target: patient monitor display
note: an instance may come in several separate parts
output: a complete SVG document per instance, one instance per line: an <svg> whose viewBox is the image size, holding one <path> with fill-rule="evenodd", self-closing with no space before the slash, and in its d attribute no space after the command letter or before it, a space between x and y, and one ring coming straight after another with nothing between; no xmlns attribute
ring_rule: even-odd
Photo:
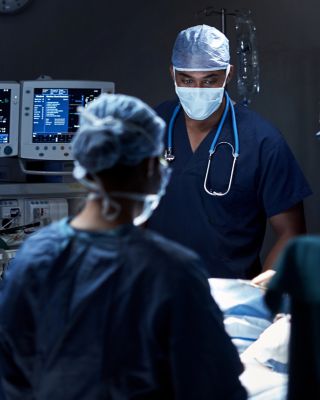
<svg viewBox="0 0 320 400"><path fill-rule="evenodd" d="M23 95L22 104L22 115L20 149L20 154L21 158L52 160L71 160L71 142L79 126L79 117L78 106L85 107L103 92L114 93L114 84L110 82L68 81L52 81L29 81L23 82L22 91Z"/></svg>
<svg viewBox="0 0 320 400"><path fill-rule="evenodd" d="M70 143L74 134L79 126L79 121L77 107L81 106L85 107L89 103L101 94L101 89L72 89L38 88L34 90L33 111L33 126L32 139L33 143Z"/></svg>
<svg viewBox="0 0 320 400"><path fill-rule="evenodd" d="M0 89L0 142L1 144L5 144L9 142L10 130L10 112L11 94L11 90L9 89Z"/></svg>
<svg viewBox="0 0 320 400"><path fill-rule="evenodd" d="M0 82L0 157L4 157L13 156L18 154L18 140L19 118L19 101L20 85L17 83L10 83Z"/></svg>

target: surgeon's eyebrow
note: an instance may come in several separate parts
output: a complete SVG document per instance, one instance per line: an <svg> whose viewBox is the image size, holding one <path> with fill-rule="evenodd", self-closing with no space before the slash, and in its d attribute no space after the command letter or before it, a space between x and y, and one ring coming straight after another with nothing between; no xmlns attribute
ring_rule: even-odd
<svg viewBox="0 0 320 400"><path fill-rule="evenodd" d="M214 71L209 74L202 77L199 79L206 79L214 77L217 77L222 76L216 71ZM184 72L178 71L179 72L179 76L183 76L183 77L195 79L193 78L195 77Z"/></svg>

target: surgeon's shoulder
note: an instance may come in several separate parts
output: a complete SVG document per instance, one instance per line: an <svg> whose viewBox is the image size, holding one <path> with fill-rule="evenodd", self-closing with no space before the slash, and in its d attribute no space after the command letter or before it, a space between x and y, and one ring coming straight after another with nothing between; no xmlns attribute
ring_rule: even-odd
<svg viewBox="0 0 320 400"><path fill-rule="evenodd" d="M284 139L282 134L276 126L258 113L248 107L241 104L236 104L235 108L238 128L242 134L244 133L249 136L253 136L254 139L259 142L264 142L266 141L275 144L276 142L283 141Z"/></svg>
<svg viewBox="0 0 320 400"><path fill-rule="evenodd" d="M174 110L178 103L178 100L176 99L174 100L166 101L161 103L154 108L158 115L167 121L169 121L171 117Z"/></svg>
<svg viewBox="0 0 320 400"><path fill-rule="evenodd" d="M56 222L40 229L27 238L19 249L12 265L19 264L19 268L30 268L35 267L40 264L49 263L61 252L61 247L68 238L63 228L66 223L65 219L60 221Z"/></svg>
<svg viewBox="0 0 320 400"><path fill-rule="evenodd" d="M147 277L150 287L155 287L154 291L158 297L159 293L165 298L170 298L173 302L177 301L180 305L180 300L188 298L188 300L195 304L191 299L196 299L197 304L192 312L202 312L204 308L208 307L209 312L214 314L222 324L222 315L220 310L212 297L208 280L208 276L201 258L193 251L173 241L167 239L155 232L146 229L143 233L144 237L140 242L144 247L141 252L146 258L144 271Z"/></svg>
<svg viewBox="0 0 320 400"><path fill-rule="evenodd" d="M319 264L317 263L320 262L320 235L316 234L310 234L306 235L301 235L293 238L289 240L282 253L284 257L289 255L292 260L292 264L295 261L303 261L304 266L306 267L308 261L312 260L313 263L316 260L315 264ZM306 257L307 254L310 258Z"/></svg>

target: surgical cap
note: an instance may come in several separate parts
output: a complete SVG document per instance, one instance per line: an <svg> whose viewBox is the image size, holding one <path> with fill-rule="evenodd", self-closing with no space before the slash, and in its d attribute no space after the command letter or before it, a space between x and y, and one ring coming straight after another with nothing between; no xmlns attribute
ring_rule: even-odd
<svg viewBox="0 0 320 400"><path fill-rule="evenodd" d="M193 70L197 71L226 69L230 63L229 42L226 36L221 32L215 28L207 25L198 25L182 31L178 35L173 48L172 59L172 65L178 70Z"/></svg>
<svg viewBox="0 0 320 400"><path fill-rule="evenodd" d="M158 116L154 110L140 100L136 98L129 96L117 94L102 94L85 108L80 111L80 127L72 143L72 152L77 165L80 165L86 172L95 173L107 169L119 164L126 165L136 165L146 158L160 155L163 150L163 137L165 129L165 122Z"/></svg>

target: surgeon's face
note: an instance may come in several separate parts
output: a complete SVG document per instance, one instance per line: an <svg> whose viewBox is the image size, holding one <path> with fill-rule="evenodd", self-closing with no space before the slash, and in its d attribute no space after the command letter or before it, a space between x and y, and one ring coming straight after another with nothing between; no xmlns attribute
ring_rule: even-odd
<svg viewBox="0 0 320 400"><path fill-rule="evenodd" d="M206 71L179 71L175 70L175 74L171 65L171 72L172 78L176 80L177 86L181 87L204 88L217 88L222 87L225 81L226 77L226 70ZM226 83L228 83L231 79L233 71L233 66L231 66L229 74Z"/></svg>

